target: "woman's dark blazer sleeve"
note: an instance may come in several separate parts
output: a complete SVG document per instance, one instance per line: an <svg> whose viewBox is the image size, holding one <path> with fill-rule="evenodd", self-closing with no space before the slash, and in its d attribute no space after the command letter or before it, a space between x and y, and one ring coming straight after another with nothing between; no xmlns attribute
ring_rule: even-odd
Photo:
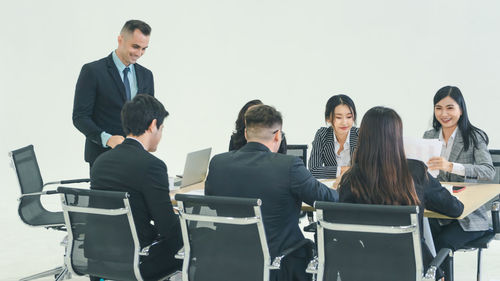
<svg viewBox="0 0 500 281"><path fill-rule="evenodd" d="M457 217L462 214L464 207L463 203L461 202L439 183L440 182L429 174L425 165L423 162L416 160L408 160L408 165L414 181L415 185L419 185L423 188L424 204L426 209L451 217Z"/></svg>

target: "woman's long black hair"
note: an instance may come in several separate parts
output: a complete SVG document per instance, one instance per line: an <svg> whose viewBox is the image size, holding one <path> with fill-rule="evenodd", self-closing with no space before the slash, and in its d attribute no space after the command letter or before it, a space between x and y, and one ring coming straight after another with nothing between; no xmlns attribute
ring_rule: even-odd
<svg viewBox="0 0 500 281"><path fill-rule="evenodd" d="M261 100L257 99L248 102L242 107L235 122L235 129L231 137L233 147L231 148L236 149L238 149L245 145L247 142L245 138L245 125L244 116L249 107L256 105L260 105L263 104Z"/></svg>
<svg viewBox="0 0 500 281"><path fill-rule="evenodd" d="M455 86L445 86L438 90L434 97L434 106L440 101L446 97L451 97L459 106L462 112L462 114L458 121L458 127L462 136L464 144L464 150L468 150L471 144L470 142L472 139L472 145L477 148L477 136L479 135L488 145L489 139L486 133L480 129L472 125L469 120L467 112L466 104L463 96L459 88ZM433 113L433 127L436 131L440 129L441 125Z"/></svg>

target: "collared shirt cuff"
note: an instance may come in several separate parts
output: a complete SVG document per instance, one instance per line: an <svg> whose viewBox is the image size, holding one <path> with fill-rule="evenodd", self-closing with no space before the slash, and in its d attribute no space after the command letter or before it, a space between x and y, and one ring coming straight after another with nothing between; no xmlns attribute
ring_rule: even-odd
<svg viewBox="0 0 500 281"><path fill-rule="evenodd" d="M459 163L452 163L453 165L451 173L462 176L465 176L465 166Z"/></svg>
<svg viewBox="0 0 500 281"><path fill-rule="evenodd" d="M111 136L110 134L103 131L101 134L101 137L102 145L104 148L108 148L107 143Z"/></svg>
<svg viewBox="0 0 500 281"><path fill-rule="evenodd" d="M341 166L337 166L337 171L336 176L337 178L340 177L341 173Z"/></svg>

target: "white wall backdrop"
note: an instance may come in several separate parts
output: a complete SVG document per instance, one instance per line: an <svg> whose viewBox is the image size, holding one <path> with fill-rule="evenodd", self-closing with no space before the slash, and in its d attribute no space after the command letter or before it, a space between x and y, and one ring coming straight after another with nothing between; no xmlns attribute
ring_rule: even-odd
<svg viewBox="0 0 500 281"><path fill-rule="evenodd" d="M22 0L18 1L3 1L0 12L2 60L0 70L1 119L0 170L6 194L1 196L2 218L16 216L16 198L19 192L13 173L8 167L7 151L34 143L44 179L51 180L88 176L88 166L83 160L84 136L73 127L71 117L75 84L82 64L105 57L115 49L120 28L127 19L137 18L148 22L153 28L149 49L139 62L154 72L156 94L172 115L167 119L162 142L156 155L165 160L172 175L182 172L186 152L212 145L214 154L226 151L237 113L246 101L258 98L280 110L284 117L284 127L289 143L310 143L318 127L324 125L323 112L326 101L332 94L345 93L352 97L359 111L359 120L368 109L378 104L395 108L403 118L405 136L420 136L430 127L433 94L443 85L459 85L466 99L471 121L490 135L490 148L500 148L500 133L497 129L497 115L499 106L500 26L500 1L434 0L332 1L267 0L251 1L218 0L186 1L111 1Z"/></svg>

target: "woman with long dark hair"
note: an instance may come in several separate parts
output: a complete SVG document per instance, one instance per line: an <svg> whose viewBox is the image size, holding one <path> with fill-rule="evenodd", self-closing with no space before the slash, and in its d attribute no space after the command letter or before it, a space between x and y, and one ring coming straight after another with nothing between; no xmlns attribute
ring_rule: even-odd
<svg viewBox="0 0 500 281"><path fill-rule="evenodd" d="M439 170L438 180L449 182L459 182L494 179L495 171L487 145L489 141L487 134L470 123L464 98L459 88L454 86L445 86L437 91L434 97L434 111L432 129L424 133L424 138L431 139L438 139L444 142L440 157L432 157L427 164L430 170ZM433 235L437 250L444 247L457 250L467 243L483 235L489 227L486 208L483 206L462 220L430 220Z"/></svg>
<svg viewBox="0 0 500 281"><path fill-rule="evenodd" d="M341 94L332 96L327 102L324 117L326 122L330 124L328 127L322 127L317 131L312 144L312 149L309 161L309 169L315 178L319 179L324 178L334 178L339 177L350 167L351 158L357 144L358 132L358 128L353 126L356 120L356 109L354 103L350 97Z"/></svg>
<svg viewBox="0 0 500 281"><path fill-rule="evenodd" d="M384 107L374 107L364 115L359 130L358 146L353 158L352 166L343 176L339 185L339 202L354 203L389 205L419 205L419 222L422 227L423 212L425 208L453 217L459 216L463 210L463 204L453 196L434 178L428 174L425 164L417 160L406 159L403 141L403 131L401 118L394 110ZM424 259L424 264L431 260L432 256L422 240ZM341 276L342 280L363 280L356 276L351 279L347 276ZM375 263L384 261L368 261Z"/></svg>
<svg viewBox="0 0 500 281"><path fill-rule="evenodd" d="M245 135L245 125L244 116L250 107L263 104L261 100L257 99L248 102L242 107L238 114L238 116L235 122L235 129L231 137L229 145L229 151L237 150L244 146L247 142ZM287 146L286 140L283 133L282 141L279 148L278 153L286 154L286 144Z"/></svg>

